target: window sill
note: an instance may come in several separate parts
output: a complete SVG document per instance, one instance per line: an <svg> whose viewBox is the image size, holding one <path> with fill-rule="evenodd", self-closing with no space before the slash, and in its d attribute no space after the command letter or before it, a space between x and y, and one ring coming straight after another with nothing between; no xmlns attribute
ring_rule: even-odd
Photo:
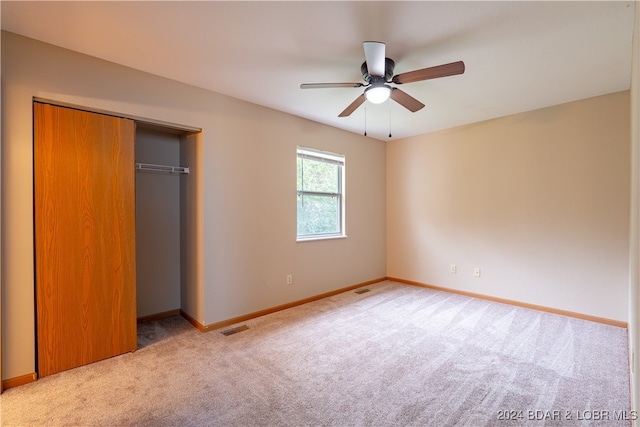
<svg viewBox="0 0 640 427"><path fill-rule="evenodd" d="M302 237L298 237L295 242L304 242L315 241L324 240L341 239L345 239L348 237L345 235L332 235L328 236L324 236Z"/></svg>

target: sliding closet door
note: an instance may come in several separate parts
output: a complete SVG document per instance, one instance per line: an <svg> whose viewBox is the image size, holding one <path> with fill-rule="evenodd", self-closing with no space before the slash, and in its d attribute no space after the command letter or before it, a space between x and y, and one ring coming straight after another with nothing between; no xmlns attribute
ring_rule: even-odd
<svg viewBox="0 0 640 427"><path fill-rule="evenodd" d="M135 123L131 120L38 103L34 103L34 194L38 373L41 377L134 350L136 345L135 264L135 213L134 148Z"/></svg>

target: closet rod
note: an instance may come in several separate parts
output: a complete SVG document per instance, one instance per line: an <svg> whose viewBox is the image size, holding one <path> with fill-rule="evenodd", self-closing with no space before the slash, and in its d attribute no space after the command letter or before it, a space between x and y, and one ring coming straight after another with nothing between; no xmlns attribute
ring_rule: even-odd
<svg viewBox="0 0 640 427"><path fill-rule="evenodd" d="M136 170L145 170L161 172L176 173L180 173L189 174L190 172L189 167L173 166L162 165L142 163L136 163Z"/></svg>

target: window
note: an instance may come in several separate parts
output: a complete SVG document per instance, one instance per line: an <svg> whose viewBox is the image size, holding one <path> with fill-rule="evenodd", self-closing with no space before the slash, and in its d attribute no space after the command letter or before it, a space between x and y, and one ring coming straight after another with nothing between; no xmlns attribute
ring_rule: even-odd
<svg viewBox="0 0 640 427"><path fill-rule="evenodd" d="M342 155L298 147L297 154L297 236L298 240L305 240L326 238L345 237L344 216L344 156Z"/></svg>

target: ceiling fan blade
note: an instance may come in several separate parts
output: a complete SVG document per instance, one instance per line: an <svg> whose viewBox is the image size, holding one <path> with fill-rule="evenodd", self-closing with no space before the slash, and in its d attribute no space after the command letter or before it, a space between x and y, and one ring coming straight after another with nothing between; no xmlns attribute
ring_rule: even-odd
<svg viewBox="0 0 640 427"><path fill-rule="evenodd" d="M309 83L305 84L301 84L300 87L301 89L324 88L356 88L364 86L362 83Z"/></svg>
<svg viewBox="0 0 640 427"><path fill-rule="evenodd" d="M395 101L412 112L415 112L423 108L425 105L405 92L397 88L393 88L390 95L391 99Z"/></svg>
<svg viewBox="0 0 640 427"><path fill-rule="evenodd" d="M369 41L363 42L366 62L369 75L379 77L385 77L385 44L381 42Z"/></svg>
<svg viewBox="0 0 640 427"><path fill-rule="evenodd" d="M392 82L397 84L401 84L443 77L465 73L465 65L463 61L455 62L408 72L399 74L393 77Z"/></svg>
<svg viewBox="0 0 640 427"><path fill-rule="evenodd" d="M365 96L366 95L362 94L352 102L345 110L340 113L338 117L346 117L353 113L361 104L365 102Z"/></svg>

